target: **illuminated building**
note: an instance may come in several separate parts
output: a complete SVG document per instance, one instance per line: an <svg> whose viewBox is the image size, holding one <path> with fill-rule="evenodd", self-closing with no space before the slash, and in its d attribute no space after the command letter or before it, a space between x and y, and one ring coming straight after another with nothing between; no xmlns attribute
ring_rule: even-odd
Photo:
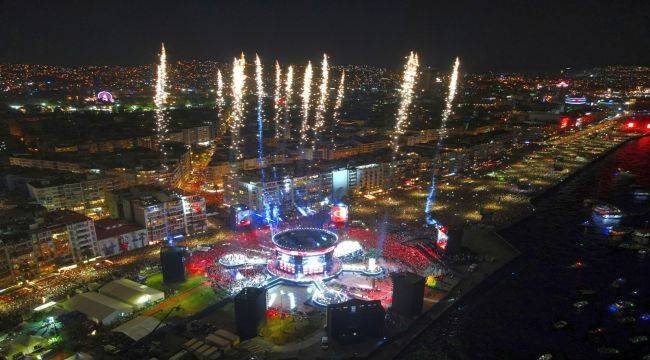
<svg viewBox="0 0 650 360"><path fill-rule="evenodd" d="M81 214L66 210L59 210L50 212L38 211L31 211L18 215L19 210L13 210L2 214L6 222L2 224L3 241L0 245L0 267L3 271L5 277L4 282L9 283L33 279L55 271L64 266L75 264L100 255L93 220Z"/></svg>
<svg viewBox="0 0 650 360"><path fill-rule="evenodd" d="M106 257L119 254L149 245L147 235L146 229L138 225L121 220L111 219L103 219L95 222L95 227L98 245L101 255Z"/></svg>
<svg viewBox="0 0 650 360"><path fill-rule="evenodd" d="M69 176L64 176L44 178L31 181L27 183L27 188L30 196L47 209L52 210L64 209L82 213L95 219L105 218L109 215L104 203L106 194L121 187L118 179L114 177L85 176L74 176L74 173Z"/></svg>
<svg viewBox="0 0 650 360"><path fill-rule="evenodd" d="M154 187L133 187L112 192L108 194L106 201L113 218L120 218L132 221L146 228L149 244L157 243L164 240L169 241L179 240L187 236L191 236L202 233L207 230L207 224L204 198L200 196L184 196L176 192Z"/></svg>
<svg viewBox="0 0 650 360"><path fill-rule="evenodd" d="M332 203L340 200L354 191L373 191L384 190L391 186L391 175L400 177L406 161L400 160L394 168L387 162L356 165L335 162L329 166L325 165L320 166L325 170L300 174L298 170L294 171L289 168L284 168L282 172L277 175L277 180L261 182L258 173L253 171L243 172L237 177L226 177L224 199L226 204L243 204L256 213L261 213L268 206L278 207L282 216L290 216L297 212L303 216L326 209ZM366 158L356 158L360 162L366 162Z"/></svg>
<svg viewBox="0 0 650 360"><path fill-rule="evenodd" d="M570 105L585 105L587 102L587 98L584 96L566 96L564 100L565 104Z"/></svg>
<svg viewBox="0 0 650 360"><path fill-rule="evenodd" d="M55 170L75 172L84 172L85 170L84 166L80 164L62 161L51 160L47 160L31 157L15 156L9 158L10 165L35 168Z"/></svg>
<svg viewBox="0 0 650 360"><path fill-rule="evenodd" d="M227 204L241 204L245 205L254 212L259 213L263 212L267 203L279 208L282 213L287 215L292 214L296 211L310 211L305 208L311 208L317 206L332 194L332 173L319 174L293 177L286 175L275 181L262 182L257 180L248 180L228 179L226 187L225 200ZM253 179L258 175L255 173Z"/></svg>
<svg viewBox="0 0 650 360"><path fill-rule="evenodd" d="M181 129L180 131L174 132L169 132L167 136L167 141L179 142L188 145L194 145L211 141L214 137L215 130L213 125L203 125L194 127Z"/></svg>

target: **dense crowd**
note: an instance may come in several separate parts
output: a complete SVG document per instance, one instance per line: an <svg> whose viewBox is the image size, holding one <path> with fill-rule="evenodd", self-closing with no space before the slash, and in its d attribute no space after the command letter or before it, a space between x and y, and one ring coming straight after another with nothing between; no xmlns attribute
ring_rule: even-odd
<svg viewBox="0 0 650 360"><path fill-rule="evenodd" d="M100 284L115 278L127 277L135 279L139 275L158 271L158 246L152 246L109 258L84 264L80 264L74 268L58 272L0 296L0 317L6 317L27 312L46 301L54 300L73 295L77 292L86 291L96 284Z"/></svg>

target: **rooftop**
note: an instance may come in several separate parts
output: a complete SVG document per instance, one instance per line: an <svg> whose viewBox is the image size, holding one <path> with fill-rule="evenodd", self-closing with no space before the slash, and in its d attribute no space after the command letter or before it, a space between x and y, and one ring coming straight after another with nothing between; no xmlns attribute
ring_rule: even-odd
<svg viewBox="0 0 650 360"><path fill-rule="evenodd" d="M123 220L117 219L104 219L95 221L95 227L98 241L99 240L118 236L143 229L142 227L136 224L128 222Z"/></svg>
<svg viewBox="0 0 650 360"><path fill-rule="evenodd" d="M112 193L123 199L133 201L139 201L145 206L150 206L176 200L180 200L181 196L181 193L172 190L164 189L160 187L152 186L134 186L128 188L117 190Z"/></svg>
<svg viewBox="0 0 650 360"><path fill-rule="evenodd" d="M322 250L333 246L338 240L337 235L327 230L311 228L300 228L298 229L285 230L274 235L272 239L277 246L284 249L300 251Z"/></svg>

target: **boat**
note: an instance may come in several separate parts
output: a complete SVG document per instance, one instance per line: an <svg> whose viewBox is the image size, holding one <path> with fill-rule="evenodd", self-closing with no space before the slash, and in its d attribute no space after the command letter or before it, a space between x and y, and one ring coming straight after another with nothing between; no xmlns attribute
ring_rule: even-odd
<svg viewBox="0 0 650 360"><path fill-rule="evenodd" d="M619 322L624 324L628 324L636 322L636 318L632 316L627 316L620 319L619 318Z"/></svg>
<svg viewBox="0 0 650 360"><path fill-rule="evenodd" d="M573 304L573 305L575 308L580 309L584 307L590 303L587 301L579 301Z"/></svg>
<svg viewBox="0 0 650 360"><path fill-rule="evenodd" d="M617 348L606 347L602 347L597 349L598 352L605 355L615 355L620 354L620 350L616 349Z"/></svg>
<svg viewBox="0 0 650 360"><path fill-rule="evenodd" d="M639 336L636 336L629 339L630 341L631 342L635 344L639 343L646 342L648 341L648 337L643 335Z"/></svg>
<svg viewBox="0 0 650 360"><path fill-rule="evenodd" d="M603 327L595 327L597 328L590 329L588 332L589 335L597 335L602 334L606 332L606 329Z"/></svg>
<svg viewBox="0 0 650 360"><path fill-rule="evenodd" d="M618 208L614 206L609 204L601 203L602 204L595 205L592 210L592 218L596 223L605 224L611 224L618 223L623 217L623 212Z"/></svg>
<svg viewBox="0 0 650 360"><path fill-rule="evenodd" d="M632 191L632 195L634 200L640 202L647 201L650 197L650 190L643 188L634 186Z"/></svg>
<svg viewBox="0 0 650 360"><path fill-rule="evenodd" d="M568 324L567 322L563 320L559 320L553 324L553 328L556 329L560 329L565 328Z"/></svg>

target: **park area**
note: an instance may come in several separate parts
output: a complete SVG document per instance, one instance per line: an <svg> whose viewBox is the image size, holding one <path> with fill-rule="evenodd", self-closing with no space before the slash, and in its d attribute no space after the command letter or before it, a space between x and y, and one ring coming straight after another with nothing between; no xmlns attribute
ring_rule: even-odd
<svg viewBox="0 0 650 360"><path fill-rule="evenodd" d="M144 315L153 316L159 319L178 317L184 318L194 315L221 300L227 295L223 292L215 291L208 280L204 277L199 275L190 276L185 282L177 284L163 284L162 273L158 273L147 278L145 285L165 292L166 296L165 300L144 311Z"/></svg>
<svg viewBox="0 0 650 360"><path fill-rule="evenodd" d="M260 330L260 334L263 339L275 345L283 345L294 342L301 341L308 337L318 330L322 328L324 324L324 314L321 312L315 312L309 315L287 314L282 314L278 313L277 309L269 309L266 321L262 326Z"/></svg>

